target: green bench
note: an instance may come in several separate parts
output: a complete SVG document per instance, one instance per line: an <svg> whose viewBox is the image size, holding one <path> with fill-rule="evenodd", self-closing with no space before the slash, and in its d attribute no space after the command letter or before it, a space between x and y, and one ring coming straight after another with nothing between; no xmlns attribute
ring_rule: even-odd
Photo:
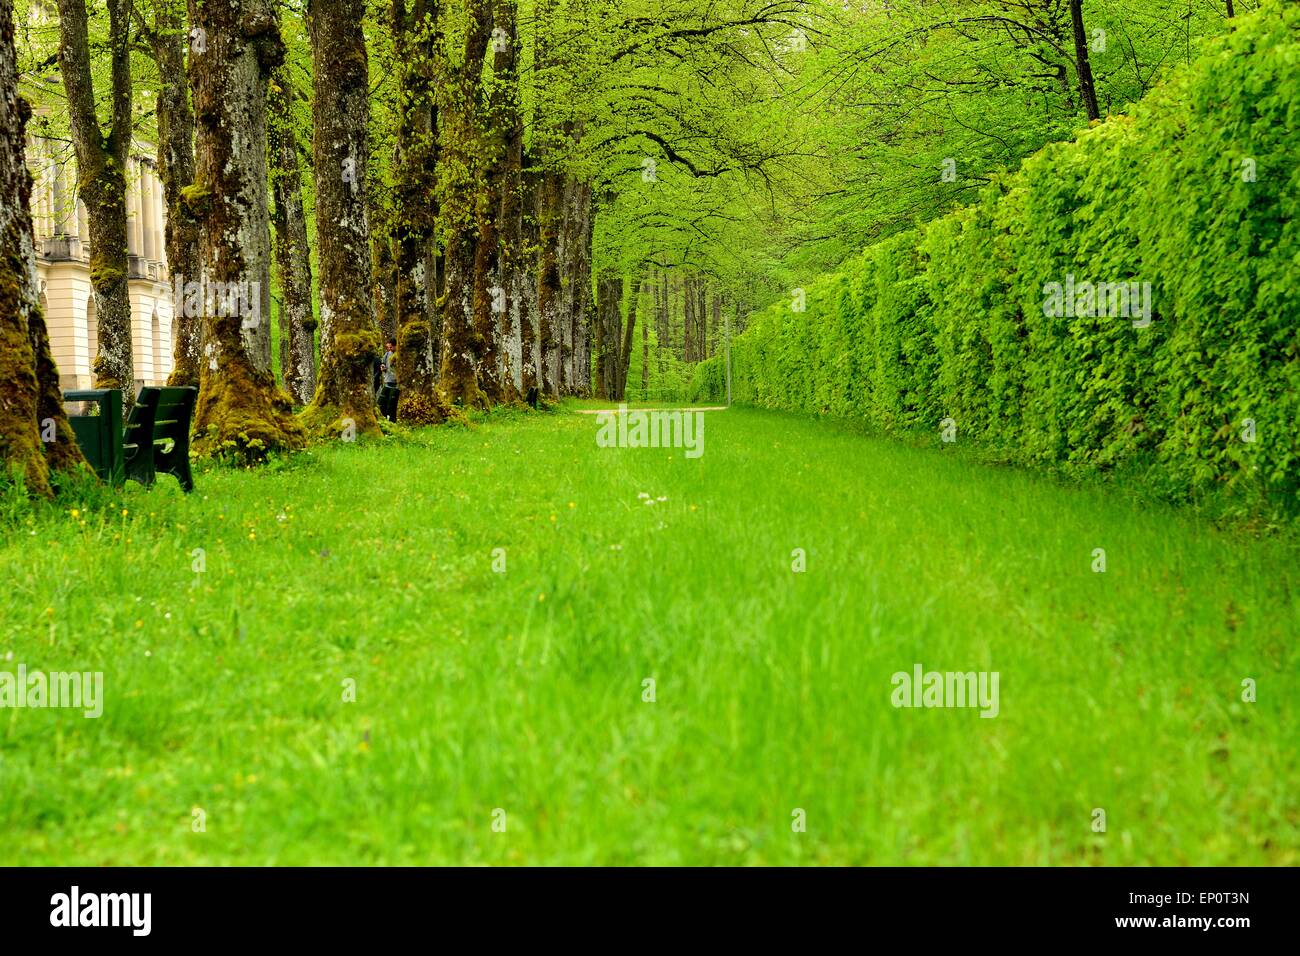
<svg viewBox="0 0 1300 956"><path fill-rule="evenodd" d="M197 394L193 387L151 387L143 387L124 425L122 419L122 394L118 388L64 391L64 403L95 403L99 414L68 416L79 445L89 462L103 480L119 486L128 478L150 487L159 473L175 475L185 493L193 489L189 455L190 426Z"/></svg>

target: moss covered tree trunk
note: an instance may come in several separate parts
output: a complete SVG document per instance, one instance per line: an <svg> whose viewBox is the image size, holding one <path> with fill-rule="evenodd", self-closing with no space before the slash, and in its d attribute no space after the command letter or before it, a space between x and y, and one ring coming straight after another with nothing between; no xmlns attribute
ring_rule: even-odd
<svg viewBox="0 0 1300 956"><path fill-rule="evenodd" d="M560 328L562 319L562 287L559 248L563 201L563 175L557 167L557 153L564 134L552 118L560 105L550 101L553 94L547 80L560 68L554 52L551 33L556 16L556 0L537 0L534 85L533 94L536 105L537 131L535 137L537 158L536 185L534 213L537 225L537 339L539 388L543 394L558 397L561 390Z"/></svg>
<svg viewBox="0 0 1300 956"><path fill-rule="evenodd" d="M500 193L498 214L500 247L498 272L495 284L501 291L502 312L499 318L500 353L499 373L508 398L516 399L524 394L524 337L525 305L532 295L523 231L523 179L524 129L520 103L518 56L517 0L496 0L494 12L494 92L498 96L493 113L503 133Z"/></svg>
<svg viewBox="0 0 1300 956"><path fill-rule="evenodd" d="M594 319L593 292L591 283L593 230L592 186L584 182L575 186L576 198L574 206L575 238L567 281L573 328L573 365L572 394L585 397L591 393L591 361L590 332Z"/></svg>
<svg viewBox="0 0 1300 956"><path fill-rule="evenodd" d="M293 416L290 398L276 386L268 363L262 361L259 327L269 323L269 279L270 249L267 168L266 94L270 73L282 61L284 50L275 16L268 0L190 0L190 18L205 48L190 64L196 127L197 180L184 197L200 224L202 265L208 292L202 304L200 389L194 424L194 448L201 454L229 456L246 462L262 461L270 450L299 447L304 441L303 429Z"/></svg>
<svg viewBox="0 0 1300 956"><path fill-rule="evenodd" d="M521 347L520 392L526 397L534 387L540 389L542 383L541 370L542 365L539 329L540 324L538 286L539 269L538 250L540 246L538 219L536 214L539 178L531 163L526 163L522 177L521 242L519 258L512 260L515 294L519 309L519 327Z"/></svg>
<svg viewBox="0 0 1300 956"><path fill-rule="evenodd" d="M393 0L390 12L401 88L394 173L394 207L391 232L396 271L394 308L397 330L396 372L400 389L398 420L418 424L438 423L446 418L446 402L439 390L436 266L431 253L438 211L436 185L438 154L437 108L435 101L435 51L443 41L440 5L434 0Z"/></svg>
<svg viewBox="0 0 1300 956"><path fill-rule="evenodd" d="M63 410L58 373L50 353L48 337L39 304L34 242L30 211L31 181L24 157L26 123L31 113L27 103L18 97L12 0L0 0L0 461L8 472L20 474L30 493L48 496L52 491L51 474L85 465Z"/></svg>
<svg viewBox="0 0 1300 956"><path fill-rule="evenodd" d="M540 233L539 238L537 293L541 389L547 395L558 397L561 391L561 360L562 290L559 248L560 224L563 184L561 175L553 170L542 170L537 198L537 215Z"/></svg>
<svg viewBox="0 0 1300 956"><path fill-rule="evenodd" d="M565 175L561 195L556 252L560 286L557 320L558 360L557 386L561 395L574 395L574 353L576 313L572 282L577 235L576 206L576 179Z"/></svg>
<svg viewBox="0 0 1300 956"><path fill-rule="evenodd" d="M513 398L513 390L505 372L504 327L508 320L508 308L502 274L502 251L501 216L507 166L507 152L510 135L507 103L512 41L502 26L494 26L491 35L491 76L487 93L474 111L480 173L475 176L475 212L477 235L474 267L473 318L476 346L476 376L480 387L491 403ZM490 25L504 12L502 0L492 0Z"/></svg>
<svg viewBox="0 0 1300 956"><path fill-rule="evenodd" d="M272 220L275 236L275 258L282 301L282 329L281 352L285 387L297 404L305 406L313 400L316 384L316 361L314 335L316 320L313 312L310 253L303 199L299 144L293 121L291 105L295 98L295 89L286 69L282 66L273 73L269 89L269 149L272 195Z"/></svg>
<svg viewBox="0 0 1300 956"><path fill-rule="evenodd" d="M390 226L387 220L388 210L372 205L371 216L372 284L373 311L382 342L396 337L397 326L395 302L397 277L395 257L389 240Z"/></svg>
<svg viewBox="0 0 1300 956"><path fill-rule="evenodd" d="M439 117L445 116L441 154L448 167L439 180L446 185L441 207L446 238L445 261L446 291L443 297L442 389L450 401L468 407L486 407L490 396L479 386L479 357L484 346L474 321L474 280L477 248L476 173L480 170L481 146L477 116L484 60L491 32L491 10L488 0L470 0L462 61L456 69L445 65L438 72L447 79L442 88L448 105Z"/></svg>
<svg viewBox="0 0 1300 956"><path fill-rule="evenodd" d="M200 279L200 236L198 224L183 201L183 189L193 183L195 174L194 141L195 128L186 75L186 52L189 42L184 0L157 0L154 24L145 36L160 77L156 114L158 131L157 162L167 212L164 239L169 278L175 288ZM174 386L198 386L201 330L201 314L184 308L182 302L173 309L173 368L167 383Z"/></svg>
<svg viewBox="0 0 1300 956"><path fill-rule="evenodd" d="M670 323L671 293L669 273L665 269L661 276L661 282L658 295L658 307L656 313L656 329L657 339L658 369L661 383L666 376L667 360L670 338Z"/></svg>
<svg viewBox="0 0 1300 956"><path fill-rule="evenodd" d="M86 207L90 250L89 268L98 328L97 354L93 366L96 387L122 389L125 404L134 402L134 389L126 205L126 172L132 133L129 0L107 0L109 19L108 39L111 88L111 117L107 133L101 129L96 107L90 57L86 0L58 0L60 34L59 59L78 171L78 191Z"/></svg>
<svg viewBox="0 0 1300 956"><path fill-rule="evenodd" d="M318 0L310 7L309 20L313 59L314 170L316 179L321 308L321 367L314 401L304 414L310 429L325 434L378 433L373 380L373 364L382 349L370 289L372 270L367 198L369 154L368 126L369 120L368 59L363 28L365 0Z"/></svg>

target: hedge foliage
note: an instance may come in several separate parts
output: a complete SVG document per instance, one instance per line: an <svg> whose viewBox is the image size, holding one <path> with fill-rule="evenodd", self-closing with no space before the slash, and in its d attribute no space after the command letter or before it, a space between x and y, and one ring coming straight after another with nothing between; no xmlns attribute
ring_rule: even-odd
<svg viewBox="0 0 1300 956"><path fill-rule="evenodd" d="M877 244L806 288L806 311L797 311L794 295L759 313L732 345L733 397L738 402L857 418L886 431L937 430L951 417L959 441L977 440L1022 463L1081 471L1141 470L1170 497L1186 499L1224 490L1243 510L1300 513L1300 28L1300 8L1272 2L1206 47L1196 62L1151 93L1129 114L1095 124L1071 142L1050 145L983 189L976 204ZM1137 283L1151 294L1149 324L1108 290L1098 310L1077 296L1073 310L1053 309L1053 284ZM725 396L723 361L719 355L697 368L693 398L713 401Z"/></svg>

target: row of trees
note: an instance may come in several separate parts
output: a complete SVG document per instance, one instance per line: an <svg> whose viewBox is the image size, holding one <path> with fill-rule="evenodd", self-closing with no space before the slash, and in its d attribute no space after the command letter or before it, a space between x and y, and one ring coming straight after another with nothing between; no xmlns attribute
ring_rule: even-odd
<svg viewBox="0 0 1300 956"><path fill-rule="evenodd" d="M767 26L785 32L802 3L774 3L757 15L722 14L704 23L684 12L609 20L615 8L592 0L537 0L523 32L518 0L396 0L384 11L369 10L363 0L319 0L303 12L265 0L179 3L175 0L58 0L56 57L71 142L90 228L92 286L99 326L96 386L129 389L132 381L125 169L141 111L152 113L167 207L166 249L173 274L182 284L201 277L205 289L253 288L254 318L208 299L199 310L177 310L174 384L197 384L196 449L256 459L319 434L376 431L371 370L385 329L397 338L402 418L413 423L440 422L452 406L481 407L530 395L588 394L592 387L593 330L605 361L608 310L598 318L592 278L594 218L620 194L619 183L663 162L700 179L721 176L673 144L691 137L676 125L673 84L662 85L655 61L666 48L680 59L708 37ZM272 362L271 296L273 268L278 294L281 391ZM734 172L758 171L775 157L735 149ZM622 394L628 345L618 375L595 375L598 394ZM614 124L619 100L629 90L639 106ZM309 51L290 48L299 32L282 21L302 22ZM135 110L133 95L143 87L153 110ZM687 358L704 347L692 332ZM378 72L370 64L372 49L383 61Z"/></svg>
<svg viewBox="0 0 1300 956"><path fill-rule="evenodd" d="M396 337L403 420L438 423L453 406L480 407L539 394L623 396L636 368L645 387L666 362L698 362L717 349L718 325L741 326L750 307L772 301L872 238L939 215L996 169L1141 94L1166 63L1191 55L1194 37L1222 30L1224 13L1207 4L1190 11L1173 0L1040 0L960 0L849 4L820 0L723 0L704 9L690 0L314 0L304 10L293 0L53 0L19 0L22 37L14 74L37 106L38 133L70 145L89 222L98 332L97 385L131 389L125 169L133 136L156 141L167 210L166 253L173 276L256 290L255 318L211 304L176 315L174 383L199 385L196 448L255 460L318 435L377 431L371 375L382 337ZM661 317L681 315L680 336Z"/></svg>

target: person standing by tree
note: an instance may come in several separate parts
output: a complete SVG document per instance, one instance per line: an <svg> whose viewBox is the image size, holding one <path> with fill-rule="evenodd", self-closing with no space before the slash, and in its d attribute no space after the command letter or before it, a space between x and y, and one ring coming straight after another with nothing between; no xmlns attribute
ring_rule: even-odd
<svg viewBox="0 0 1300 956"><path fill-rule="evenodd" d="M391 422L396 422L399 390L396 372L396 341L390 337L385 343L384 347L385 351L381 359L382 384L379 391L378 403L381 414Z"/></svg>

